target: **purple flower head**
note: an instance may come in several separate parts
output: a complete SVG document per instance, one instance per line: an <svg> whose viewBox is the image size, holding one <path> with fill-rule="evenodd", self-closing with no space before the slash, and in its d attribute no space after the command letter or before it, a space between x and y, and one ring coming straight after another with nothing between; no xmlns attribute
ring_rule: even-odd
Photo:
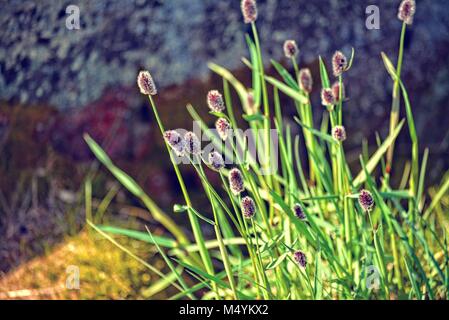
<svg viewBox="0 0 449 320"><path fill-rule="evenodd" d="M228 134L231 127L228 121L224 118L220 118L215 122L216 129L221 139L224 141L228 138Z"/></svg>
<svg viewBox="0 0 449 320"><path fill-rule="evenodd" d="M243 176L240 170L236 168L234 168L230 170L229 175L229 180L230 188L232 192L234 195L238 195L245 190Z"/></svg>
<svg viewBox="0 0 449 320"><path fill-rule="evenodd" d="M299 71L299 83L301 90L306 91L304 92L310 93L312 92L313 82L312 76L310 71L308 68L304 68Z"/></svg>
<svg viewBox="0 0 449 320"><path fill-rule="evenodd" d="M347 70L348 62L346 56L340 51L336 51L332 58L332 63L334 76L338 77L339 76L345 71Z"/></svg>
<svg viewBox="0 0 449 320"><path fill-rule="evenodd" d="M188 132L184 135L185 145L186 151L191 154L196 155L200 154L201 152L201 144L196 134L192 132Z"/></svg>
<svg viewBox="0 0 449 320"><path fill-rule="evenodd" d="M297 217L302 220L305 220L306 218L306 216L301 205L299 203L295 203L293 207L293 211L296 217Z"/></svg>
<svg viewBox="0 0 449 320"><path fill-rule="evenodd" d="M416 4L414 0L405 0L401 2L398 13L398 18L405 23L409 25L413 23L414 16L416 11Z"/></svg>
<svg viewBox="0 0 449 320"><path fill-rule="evenodd" d="M175 154L179 156L183 156L185 153L185 142L181 135L177 132L174 130L170 130L165 132L164 132L163 136L167 144L174 150Z"/></svg>
<svg viewBox="0 0 449 320"><path fill-rule="evenodd" d="M220 92L216 90L212 90L208 92L207 97L207 102L210 109L215 112L221 112L225 109L225 105L223 99L223 98Z"/></svg>
<svg viewBox="0 0 449 320"><path fill-rule="evenodd" d="M241 3L241 9L244 19L244 23L248 24L256 21L258 13L257 10L257 5L255 0L242 0Z"/></svg>
<svg viewBox="0 0 449 320"><path fill-rule="evenodd" d="M209 164L214 170L219 171L224 168L224 162L223 158L221 154L215 151L210 153L209 152L208 158Z"/></svg>
<svg viewBox="0 0 449 320"><path fill-rule="evenodd" d="M247 196L245 197L243 197L241 201L241 208L244 218L249 219L253 218L256 212L256 208L254 200L251 197Z"/></svg>
<svg viewBox="0 0 449 320"><path fill-rule="evenodd" d="M286 40L284 43L283 48L285 56L289 59L292 58L296 57L299 51L296 42L293 40Z"/></svg>
<svg viewBox="0 0 449 320"><path fill-rule="evenodd" d="M321 90L321 97L322 103L323 105L329 107L335 105L336 101L335 102L335 97L331 89L326 88Z"/></svg>
<svg viewBox="0 0 449 320"><path fill-rule="evenodd" d="M145 95L156 95L157 93L157 89L151 75L148 71L140 71L137 78L137 83L141 93Z"/></svg>
<svg viewBox="0 0 449 320"><path fill-rule="evenodd" d="M306 268L307 264L307 258L304 252L303 252L299 250L295 252L294 251L293 257L296 263L303 268Z"/></svg>
<svg viewBox="0 0 449 320"><path fill-rule="evenodd" d="M372 194L369 191L365 190L361 190L359 194L358 201L360 205L365 212L369 212L374 208L375 204Z"/></svg>
<svg viewBox="0 0 449 320"><path fill-rule="evenodd" d="M332 85L332 88L331 88L336 101L340 101L340 85L338 81ZM345 96L345 89L343 83L342 84L342 97L344 100Z"/></svg>
<svg viewBox="0 0 449 320"><path fill-rule="evenodd" d="M247 114L252 115L256 113L257 113L257 109L258 107L256 104L253 92L249 91L247 94L247 111L246 109Z"/></svg>
<svg viewBox="0 0 449 320"><path fill-rule="evenodd" d="M341 142L345 141L347 137L346 134L345 127L343 126L335 126L332 130L332 135L334 139L340 142Z"/></svg>

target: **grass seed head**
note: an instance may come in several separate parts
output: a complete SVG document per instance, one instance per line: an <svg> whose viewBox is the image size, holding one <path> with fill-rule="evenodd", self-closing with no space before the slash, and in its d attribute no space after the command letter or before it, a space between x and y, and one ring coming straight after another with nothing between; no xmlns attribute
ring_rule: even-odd
<svg viewBox="0 0 449 320"><path fill-rule="evenodd" d="M375 203L372 195L369 191L365 190L361 190L359 194L358 201L360 205L365 212L370 212L374 207Z"/></svg>
<svg viewBox="0 0 449 320"><path fill-rule="evenodd" d="M306 268L307 264L307 258L304 252L303 252L299 250L295 252L294 251L293 257L296 263L303 268Z"/></svg>
<svg viewBox="0 0 449 320"><path fill-rule="evenodd" d="M337 77L341 75L347 69L348 63L346 56L340 51L336 51L332 58L332 63L334 76Z"/></svg>
<svg viewBox="0 0 449 320"><path fill-rule="evenodd" d="M322 104L329 107L335 104L336 102L335 97L332 90L333 89L325 88L321 90L321 96Z"/></svg>
<svg viewBox="0 0 449 320"><path fill-rule="evenodd" d="M216 151L210 152L208 156L209 164L214 170L219 171L224 168L224 161L222 155Z"/></svg>
<svg viewBox="0 0 449 320"><path fill-rule="evenodd" d="M256 104L253 92L251 91L250 90L247 94L247 111L246 109L247 114L252 115L257 113L258 107Z"/></svg>
<svg viewBox="0 0 449 320"><path fill-rule="evenodd" d="M222 112L225 108L225 106L223 98L220 92L216 90L212 90L208 92L207 97L207 102L210 109L215 112Z"/></svg>
<svg viewBox="0 0 449 320"><path fill-rule="evenodd" d="M220 118L215 122L216 129L221 139L224 141L228 138L228 134L231 127L228 121L224 118Z"/></svg>
<svg viewBox="0 0 449 320"><path fill-rule="evenodd" d="M256 21L258 13L257 10L257 5L255 0L242 0L241 3L241 9L244 19L244 23L248 24Z"/></svg>
<svg viewBox="0 0 449 320"><path fill-rule="evenodd" d="M405 23L409 25L413 23L414 16L416 11L416 4L414 0L403 0L400 5L398 13L398 18Z"/></svg>
<svg viewBox="0 0 449 320"><path fill-rule="evenodd" d="M137 78L137 83L141 93L145 95L156 95L157 93L157 89L151 75L148 71L140 71Z"/></svg>
<svg viewBox="0 0 449 320"><path fill-rule="evenodd" d="M296 217L297 217L302 220L305 220L306 218L305 214L302 207L299 203L296 203L293 207L293 211Z"/></svg>
<svg viewBox="0 0 449 320"><path fill-rule="evenodd" d="M174 130L170 130L165 132L164 132L163 136L168 145L175 151L176 155L181 156L183 156L185 152L185 142L181 135L177 132Z"/></svg>
<svg viewBox="0 0 449 320"><path fill-rule="evenodd" d="M310 70L311 69L306 68L299 70L299 82L301 90L306 91L304 92L310 93L312 92L313 82L312 76Z"/></svg>
<svg viewBox="0 0 449 320"><path fill-rule="evenodd" d="M200 154L201 152L201 144L199 139L195 133L191 132L187 132L184 136L185 144L186 151L191 154L196 155Z"/></svg>
<svg viewBox="0 0 449 320"><path fill-rule="evenodd" d="M332 88L331 88L336 101L340 101L340 84L337 80L332 86ZM345 96L345 88L342 82L342 97L344 100Z"/></svg>
<svg viewBox="0 0 449 320"><path fill-rule="evenodd" d="M256 208L254 200L250 197L248 196L246 196L242 198L241 203L241 208L244 218L249 219L253 218L256 212Z"/></svg>
<svg viewBox="0 0 449 320"><path fill-rule="evenodd" d="M340 142L341 142L345 141L347 137L346 135L346 131L344 126L335 126L332 130L332 135L334 139Z"/></svg>
<svg viewBox="0 0 449 320"><path fill-rule="evenodd" d="M296 42L293 40L286 40L284 43L283 48L285 56L289 59L292 58L296 57L299 51Z"/></svg>
<svg viewBox="0 0 449 320"><path fill-rule="evenodd" d="M234 195L238 195L245 190L243 176L240 170L236 168L233 168L229 173L229 180L230 188L232 192Z"/></svg>

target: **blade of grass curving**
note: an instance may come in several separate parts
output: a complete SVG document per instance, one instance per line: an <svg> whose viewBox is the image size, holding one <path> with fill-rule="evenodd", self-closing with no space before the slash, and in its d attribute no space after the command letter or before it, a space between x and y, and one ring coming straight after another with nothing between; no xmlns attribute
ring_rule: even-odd
<svg viewBox="0 0 449 320"><path fill-rule="evenodd" d="M288 86L297 91L301 90L300 89L297 83L288 71L279 63L274 60L271 60L272 65L273 65L279 74L283 79Z"/></svg>
<svg viewBox="0 0 449 320"><path fill-rule="evenodd" d="M411 269L410 265L406 258L404 257L403 259L406 267L407 273L411 283L412 287L413 290L417 299L421 300L422 298L422 294L420 293L419 286L415 278L414 274Z"/></svg>
<svg viewBox="0 0 449 320"><path fill-rule="evenodd" d="M258 60L258 56L256 47L252 40L251 39L248 34L245 37L247 42L250 53L251 60L252 74L252 80L253 92L254 102L256 106L260 106L261 104L261 98L262 92L260 72Z"/></svg>
<svg viewBox="0 0 449 320"><path fill-rule="evenodd" d="M423 207L425 203L421 203L424 195L424 186L427 169L427 163L429 154L429 150L430 149L426 148L423 156L419 179L417 193L417 205Z"/></svg>
<svg viewBox="0 0 449 320"><path fill-rule="evenodd" d="M176 281L176 273L174 272L170 272L170 273L165 276L167 277L161 278L151 284L151 286L143 290L142 291L142 296L146 299L148 299L161 292L168 288L172 283ZM181 267L177 272L182 272L182 271Z"/></svg>
<svg viewBox="0 0 449 320"><path fill-rule="evenodd" d="M282 209L285 214L289 217L291 222L293 223L297 230L299 234L304 235L308 242L311 247L316 247L317 240L310 232L303 222L296 217L293 213L291 209L282 199L278 194L271 190L270 193L271 196L274 200ZM326 251L326 255L330 260L335 262L341 272L347 274L347 270L344 269L335 258L334 253L330 249L327 243L324 241L320 243Z"/></svg>
<svg viewBox="0 0 449 320"><path fill-rule="evenodd" d="M337 145L338 143L331 135L327 134L315 129L308 126L303 123L302 123L300 119L296 117L294 117L295 121L301 126L305 128L305 129L309 131L314 135L320 138L329 143Z"/></svg>
<svg viewBox="0 0 449 320"><path fill-rule="evenodd" d="M150 236L156 247L159 252L167 265L170 269L174 275L175 278L180 284L183 289L187 291L188 287L181 275L167 256L158 244L153 235L147 226L145 226L149 236ZM195 297L189 293L188 297L195 301Z"/></svg>
<svg viewBox="0 0 449 320"><path fill-rule="evenodd" d="M188 210L197 216L197 217L213 226L215 226L215 222L207 218L203 215L198 212L198 211L193 208L188 208Z"/></svg>
<svg viewBox="0 0 449 320"><path fill-rule="evenodd" d="M112 161L98 144L87 134L85 134L84 138L89 147L96 157L114 176L125 188L142 201L153 216L155 220L159 222L178 239L179 243L188 243L188 239L184 233L171 218L167 215L157 206L153 200L148 197L140 186L130 176L114 165Z"/></svg>
<svg viewBox="0 0 449 320"><path fill-rule="evenodd" d="M355 49L352 47L351 51L351 55L349 60L348 67L346 68L346 72L347 71L352 68L353 63L355 55Z"/></svg>
<svg viewBox="0 0 449 320"><path fill-rule="evenodd" d="M423 216L423 220L427 220L435 208L440 202L443 197L444 196L449 194L449 177L448 175L445 182L444 182L434 198L432 199L431 203L425 212Z"/></svg>
<svg viewBox="0 0 449 320"><path fill-rule="evenodd" d="M147 233L138 231L121 228L112 226L102 225L97 225L97 228L105 232L110 234L126 236L127 237L138 240L155 245L161 246L167 248L173 249L179 246L175 240L166 237L160 236L156 236L150 237Z"/></svg>
<svg viewBox="0 0 449 320"><path fill-rule="evenodd" d="M173 258L177 263L190 270L191 272L189 273L199 276L207 281L210 281L221 287L225 289L231 289L229 285L225 281L221 280L221 278L226 277L226 272L222 272L218 273L214 276L200 269L199 269L192 265L190 265L179 260L175 258ZM236 290L238 295L237 299L247 299L249 298L240 291Z"/></svg>
<svg viewBox="0 0 449 320"><path fill-rule="evenodd" d="M156 268L149 264L145 261L120 244L116 241L110 236L106 233L104 232L89 220L86 220L86 223L92 228L109 241L121 250L140 263L159 276L163 278L167 276L161 272ZM175 283L172 285L178 289L178 290L183 291L183 290L180 286Z"/></svg>
<svg viewBox="0 0 449 320"><path fill-rule="evenodd" d="M321 253L321 250L318 250L315 254L315 266L314 287L314 299L317 300L321 300L323 291L322 280L321 278L322 276Z"/></svg>
<svg viewBox="0 0 449 320"><path fill-rule="evenodd" d="M402 120L391 135L387 138L377 150L366 164L367 172L371 174L381 159L388 149L391 144L395 141L404 124L405 120ZM356 177L353 181L353 187L358 188L366 179L366 175L363 169Z"/></svg>
<svg viewBox="0 0 449 320"><path fill-rule="evenodd" d="M437 273L441 278L444 283L445 278L444 274L437 261L435 258L435 255L429 245L422 231L421 230L412 228L413 232L415 236L422 245L427 258L429 261L429 265L433 265Z"/></svg>
<svg viewBox="0 0 449 320"><path fill-rule="evenodd" d="M265 76L265 80L269 83L276 87L285 94L302 104L304 104L308 103L308 98L299 92L287 85L270 76Z"/></svg>
<svg viewBox="0 0 449 320"><path fill-rule="evenodd" d="M106 195L99 204L95 213L95 221L101 221L106 211L113 199L117 194L120 188L118 185L114 184L110 189Z"/></svg>
<svg viewBox="0 0 449 320"><path fill-rule="evenodd" d="M200 283L197 284L193 286L188 289L176 294L166 300L177 300L181 299L202 289L207 288L211 289L209 285L206 281L199 279Z"/></svg>
<svg viewBox="0 0 449 320"><path fill-rule="evenodd" d="M322 88L330 88L330 84L328 75L325 64L321 56L319 56L320 74L321 78Z"/></svg>
<svg viewBox="0 0 449 320"><path fill-rule="evenodd" d="M186 263L175 258L171 258L177 263L193 272L195 274L201 277L206 280L211 281L217 285L222 288L229 289L231 289L230 288L229 284L222 280L221 279L221 278L216 275L212 275L192 265Z"/></svg>

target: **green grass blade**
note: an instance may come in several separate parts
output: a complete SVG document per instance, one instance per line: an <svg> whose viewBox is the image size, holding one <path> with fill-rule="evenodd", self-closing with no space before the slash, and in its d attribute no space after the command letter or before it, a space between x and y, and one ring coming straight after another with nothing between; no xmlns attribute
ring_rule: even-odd
<svg viewBox="0 0 449 320"><path fill-rule="evenodd" d="M172 239L166 237L160 236L155 236L151 237L147 233L138 231L132 230L111 226L101 225L97 225L98 229L110 234L126 236L127 237L138 240L155 245L158 245L167 248L175 248L179 246L176 241Z"/></svg>
<svg viewBox="0 0 449 320"><path fill-rule="evenodd" d="M155 240L153 235L147 226L145 226L149 236L150 236L153 241L154 242L157 249L163 258L165 262L175 276L175 277L178 281L183 289L187 290L188 287L186 283L178 271L170 260ZM188 296L193 300L195 300L194 296L189 294Z"/></svg>
<svg viewBox="0 0 449 320"><path fill-rule="evenodd" d="M295 121L304 128L309 131L314 135L320 138L329 143L337 145L338 143L331 135L327 134L315 129L308 126L301 122L299 118L295 117L294 116Z"/></svg>
<svg viewBox="0 0 449 320"><path fill-rule="evenodd" d="M246 39L250 52L252 72L252 80L253 92L254 102L256 106L260 106L261 104L261 100L262 90L260 73L258 57L257 50L255 45L249 36L250 35L246 35Z"/></svg>
<svg viewBox="0 0 449 320"><path fill-rule="evenodd" d="M288 86L297 91L301 90L300 89L297 83L288 71L279 63L274 60L271 60L272 65L273 65L279 74L283 79Z"/></svg>
<svg viewBox="0 0 449 320"><path fill-rule="evenodd" d="M426 219L428 218L435 208L440 202L443 197L443 196L447 196L449 193L449 176L447 176L446 180L441 187L434 198L433 198L431 203L425 212L423 218Z"/></svg>
<svg viewBox="0 0 449 320"><path fill-rule="evenodd" d="M265 76L266 81L271 84L290 97L296 101L302 104L304 104L308 103L308 98L299 92L287 85L270 76Z"/></svg>
<svg viewBox="0 0 449 320"><path fill-rule="evenodd" d="M320 69L320 73L322 85L322 88L330 88L330 84L328 75L325 64L321 56L319 58Z"/></svg>
<svg viewBox="0 0 449 320"><path fill-rule="evenodd" d="M402 120L399 125L395 128L394 132L385 140L366 164L367 172L371 174L387 151L391 144L395 141L401 130L404 124L404 120ZM353 182L354 188L358 188L366 179L366 175L364 170L362 170L356 177Z"/></svg>
<svg viewBox="0 0 449 320"><path fill-rule="evenodd" d="M171 218L167 215L156 205L154 201L147 196L143 190L137 183L137 182L119 168L115 166L104 150L87 134L85 134L84 138L89 147L96 157L114 176L124 187L143 202L155 219L165 227L182 243L187 243L188 241L184 233Z"/></svg>

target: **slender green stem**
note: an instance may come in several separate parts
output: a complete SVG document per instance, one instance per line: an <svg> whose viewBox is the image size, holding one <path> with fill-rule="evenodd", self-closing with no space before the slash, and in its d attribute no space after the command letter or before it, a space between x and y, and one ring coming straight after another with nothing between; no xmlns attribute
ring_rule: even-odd
<svg viewBox="0 0 449 320"><path fill-rule="evenodd" d="M253 250L253 246L252 241L248 233L246 228L240 211L235 203L233 195L231 193L221 172L220 171L220 175L224 188L227 193L230 200L235 213L239 222L240 228L240 233L244 239L247 247L252 264L254 277L255 282L258 282L259 275L257 265L255 252ZM260 296L260 287L256 285L257 295Z"/></svg>
<svg viewBox="0 0 449 320"><path fill-rule="evenodd" d="M261 251L260 253L259 241L259 237L255 227L255 223L254 223L253 219L251 219L251 223L253 230L254 236L256 241L256 245L255 243L257 255L262 272L263 277L265 285L268 291L268 296L269 296L271 291L270 286L270 284L263 265Z"/></svg>
<svg viewBox="0 0 449 320"><path fill-rule="evenodd" d="M225 246L223 240L221 232L219 225L219 220L217 214L217 207L216 202L209 188L209 184L207 183L207 179L205 179L205 174L202 167L200 158L196 157L199 163L198 164L199 171L202 173L201 179L208 198L211 204L212 209L215 223L214 228L219 246L220 251L225 269L234 297L234 299L238 299L238 297L234 277L232 271L228 254ZM191 164L196 167L194 163Z"/></svg>
<svg viewBox="0 0 449 320"><path fill-rule="evenodd" d="M299 68L295 57L293 57L291 58L294 69L298 84L299 84L300 79L299 78Z"/></svg>
<svg viewBox="0 0 449 320"><path fill-rule="evenodd" d="M339 85L339 92L338 111L338 123L339 125L343 125L343 109L342 111L343 103L343 98L344 100L343 93L343 79L341 74L338 79Z"/></svg>
<svg viewBox="0 0 449 320"><path fill-rule="evenodd" d="M399 120L400 102L400 97L399 82L397 79L394 84L392 96L392 108L390 118L390 134L394 131L398 124ZM407 24L403 23L401 33L400 40L400 44L398 56L398 60L396 72L397 78L400 79L402 68L403 61L404 45L406 29ZM395 143L393 142L388 150L387 155L387 175L391 169L392 165L394 151L394 147Z"/></svg>
<svg viewBox="0 0 449 320"><path fill-rule="evenodd" d="M188 215L196 243L197 243L200 249L200 255L204 264L204 266L207 272L213 275L214 271L211 259L208 251L205 245L204 237L202 233L198 219L195 215L188 211ZM172 164L174 169L185 200L188 207L193 207L185 185L184 180L182 176L178 166L175 161L174 157L167 143L165 142L166 147L169 153ZM162 137L165 131L164 127L161 121L155 104L151 95L148 95L150 103L161 133Z"/></svg>
<svg viewBox="0 0 449 320"><path fill-rule="evenodd" d="M268 185L271 187L271 175L267 173L270 172L269 165L270 167L270 161L269 161L271 153L270 150L271 146L270 131L270 109L269 105L268 94L265 79L265 74L264 67L261 50L258 33L255 22L250 25L252 25L252 29L256 47L258 56L260 73L261 81L263 102L264 108L264 114L265 144L265 152L264 167L266 172ZM272 210L271 207L270 205L270 210Z"/></svg>

